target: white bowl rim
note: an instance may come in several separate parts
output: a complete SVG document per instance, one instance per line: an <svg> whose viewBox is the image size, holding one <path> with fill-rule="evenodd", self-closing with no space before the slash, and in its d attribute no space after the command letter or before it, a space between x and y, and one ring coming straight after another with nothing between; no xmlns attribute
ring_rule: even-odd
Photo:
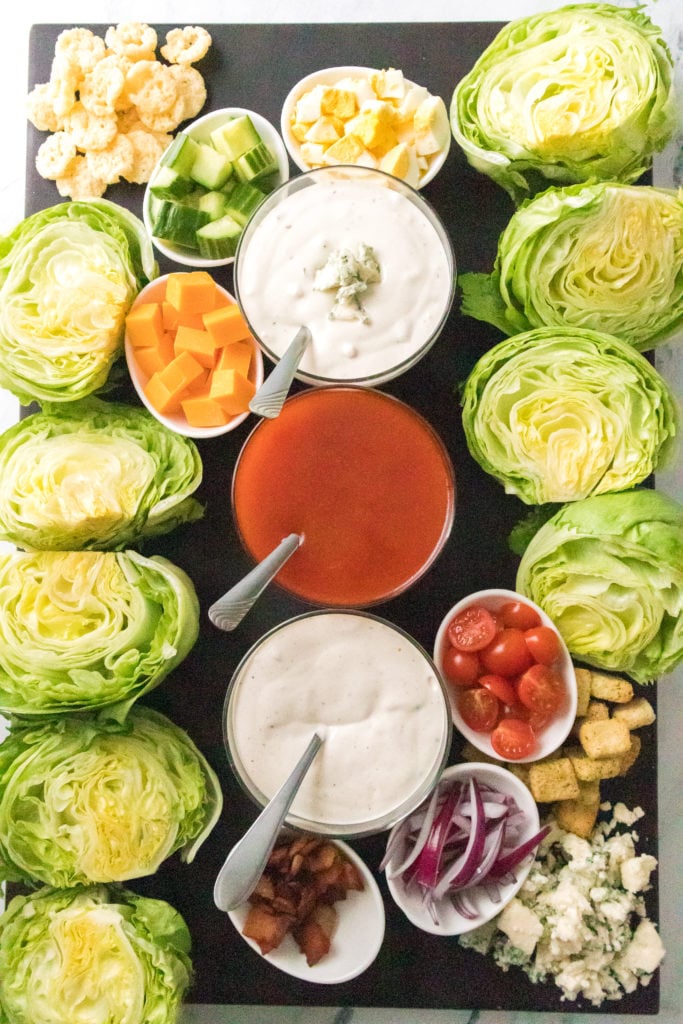
<svg viewBox="0 0 683 1024"><path fill-rule="evenodd" d="M241 931L248 911L248 902L228 913L230 920L245 942L264 960L282 971L300 979L319 984L336 984L348 981L363 973L375 960L383 943L386 921L384 902L378 884L369 868L357 852L341 840L330 839L361 872L365 885L364 891L349 891L345 899L335 904L338 915L338 925L332 940L330 953L310 968L291 935L287 935L279 947L264 955L255 941L243 935ZM349 957L335 950L335 943L352 953Z"/></svg>
<svg viewBox="0 0 683 1024"><path fill-rule="evenodd" d="M290 177L290 169L288 151L276 127L261 114L248 108L238 107L225 107L205 113L180 129L175 135L183 133L192 136L198 129L202 135L206 125L214 121L219 123L227 118L248 115L252 120L256 129L269 147L276 155L278 163L278 186L285 183ZM184 266L200 269L229 265L235 260L234 256L222 259L210 259L195 255L190 251L159 239L153 235L149 210L150 198L149 183L146 184L143 197L142 210L143 222L155 248L168 259ZM150 175L150 181L159 166L162 155Z"/></svg>
<svg viewBox="0 0 683 1024"><path fill-rule="evenodd" d="M515 871L515 881L503 887L500 902L494 903L482 890L475 898L484 908L477 918L471 920L463 917L453 909L445 923L436 924L417 893L413 898L407 895L401 879L387 877L387 887L396 904L410 921L422 930L441 936L462 934L474 930L497 916L514 897L521 887L529 874L534 858L530 854ZM446 768L440 777L439 782L456 778L469 779L473 774L482 781L505 791L514 797L518 805L528 816L528 822L520 841L530 838L541 829L537 804L527 786L509 770L501 766L482 762L463 762ZM448 908L448 900L444 897L444 907Z"/></svg>
<svg viewBox="0 0 683 1024"><path fill-rule="evenodd" d="M564 713L541 733L537 751L525 757L509 762L516 764L535 762L558 749L567 737L576 719L577 695L575 669L567 647L557 627L543 609L522 593L504 588L489 588L471 593L453 605L443 618L436 635L433 653L433 659L439 672L444 674L441 666L447 628L452 618L466 607L478 603L494 609L507 601L519 600L533 608L539 615L543 624L549 626L557 633L560 643L560 669L569 691L569 701ZM492 747L488 734L472 730L463 720L458 710L456 698L458 686L447 682L454 725L469 742L483 753L500 762L505 761Z"/></svg>
<svg viewBox="0 0 683 1024"><path fill-rule="evenodd" d="M289 119L297 100L302 93L316 84L333 83L345 77L368 77L383 69L356 65L342 65L317 70L308 74L295 83L286 96L282 108L280 122L280 132L290 157L300 170L305 171L314 169L300 157L300 144L292 134ZM453 134L449 131L446 146L430 159L428 169L420 178L416 187L420 190L431 181L442 168L450 151ZM407 85L420 85L411 79L405 78Z"/></svg>
<svg viewBox="0 0 683 1024"><path fill-rule="evenodd" d="M223 435L230 432L240 425L250 415L249 411L236 415L226 424L214 427L194 427L182 421L180 416L169 417L156 410L145 394L141 381L141 376L135 362L134 350L126 334L124 338L125 357L129 375L137 395L144 406L159 422L174 432L196 440L207 439ZM253 381L257 388L264 382L264 366L262 353L259 344L251 337L254 364ZM131 309L144 299L145 293L151 290L174 273L189 273L193 271L171 271L155 278L142 288L134 300ZM214 280L214 284L232 304L237 305L235 298L228 290Z"/></svg>

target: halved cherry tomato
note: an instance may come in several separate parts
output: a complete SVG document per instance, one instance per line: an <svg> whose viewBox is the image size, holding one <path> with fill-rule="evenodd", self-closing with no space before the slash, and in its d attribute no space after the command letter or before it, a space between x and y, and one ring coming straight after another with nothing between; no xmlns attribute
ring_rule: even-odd
<svg viewBox="0 0 683 1024"><path fill-rule="evenodd" d="M517 760L525 757L532 753L536 746L536 739L529 723L520 719L510 717L502 719L493 730L490 738L492 746L496 753L505 760Z"/></svg>
<svg viewBox="0 0 683 1024"><path fill-rule="evenodd" d="M495 695L485 688L477 686L473 688L463 689L458 696L458 708L465 723L473 730L479 732L490 732L498 721L500 706L499 702Z"/></svg>
<svg viewBox="0 0 683 1024"><path fill-rule="evenodd" d="M526 643L523 630L515 628L505 628L496 634L490 644L481 651L479 656L485 670L490 673L506 676L512 676L522 673L532 664L533 660Z"/></svg>
<svg viewBox="0 0 683 1024"><path fill-rule="evenodd" d="M450 642L457 650L470 652L479 651L489 644L497 632L498 624L492 613L482 605L472 605L457 614L449 624L447 628L447 635Z"/></svg>
<svg viewBox="0 0 683 1024"><path fill-rule="evenodd" d="M559 656L561 650L559 637L556 631L550 627L541 625L525 631L524 635L527 646L534 660L548 666L553 664Z"/></svg>
<svg viewBox="0 0 683 1024"><path fill-rule="evenodd" d="M498 612L502 625L509 628L512 627L525 630L541 625L541 619L538 613L533 607L522 601L510 601L503 604Z"/></svg>
<svg viewBox="0 0 683 1024"><path fill-rule="evenodd" d="M458 650L452 646L448 646L442 657L442 665L443 671L449 681L460 686L471 686L475 684L482 669L476 652L471 653Z"/></svg>
<svg viewBox="0 0 683 1024"><path fill-rule="evenodd" d="M540 663L536 663L523 673L517 685L517 692L520 701L533 712L552 716L559 711L564 701L565 693L563 682L560 676L549 667Z"/></svg>
<svg viewBox="0 0 683 1024"><path fill-rule="evenodd" d="M501 675L495 674L482 674L478 680L479 684L493 693L503 705L511 705L515 703L517 699L515 688L510 681Z"/></svg>

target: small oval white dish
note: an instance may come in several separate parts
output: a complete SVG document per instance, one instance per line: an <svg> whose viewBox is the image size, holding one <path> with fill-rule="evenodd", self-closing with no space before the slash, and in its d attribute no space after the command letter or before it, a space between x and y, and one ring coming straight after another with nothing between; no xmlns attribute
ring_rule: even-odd
<svg viewBox="0 0 683 1024"><path fill-rule="evenodd" d="M313 966L308 965L305 957L289 933L279 946L264 956L255 941L243 935L243 939L263 960L291 976L317 984L338 984L351 980L362 973L374 962L383 942L385 927L385 914L383 901L377 882L364 862L352 848L342 841L334 841L336 845L361 873L365 888L361 891L349 891L345 899L334 904L338 918L329 953ZM250 906L245 903L227 914L240 935Z"/></svg>
<svg viewBox="0 0 683 1024"><path fill-rule="evenodd" d="M468 918L458 911L449 897L444 895L437 903L434 917L421 889L406 883L404 875L391 875L392 861L387 864L387 884L392 898L408 919L417 927L432 934L445 936L465 933L483 925L501 912L518 891L529 873L534 858L531 852L514 871L514 881L498 885L498 899L494 900L482 884L465 891L468 899L477 915ZM467 763L449 767L443 773L440 781L469 783L471 777L502 794L512 797L525 817L525 822L519 833L518 842L523 843L535 836L540 826L537 806L528 788L507 769L484 763ZM392 837L400 824L390 833L388 844L392 842Z"/></svg>
<svg viewBox="0 0 683 1024"><path fill-rule="evenodd" d="M444 617L437 631L434 648L434 662L447 682L443 669L443 656L448 643L447 637L448 625L459 613L474 605L480 605L495 613L506 602L519 601L534 609L540 618L543 625L549 627L557 634L560 645L560 653L557 663L557 669L565 684L567 698L560 714L539 733L537 747L531 754L515 759L514 763L526 763L536 761L552 753L559 748L567 737L576 719L577 693L575 670L570 654L556 626L544 611L530 599L514 591L500 588L490 588L472 593L455 604ZM457 699L459 687L453 684L447 684L454 726L474 746L489 757L499 761L504 760L494 749L490 740L490 732L476 731L468 726L458 708Z"/></svg>
<svg viewBox="0 0 683 1024"><path fill-rule="evenodd" d="M281 136L276 129L266 118L254 111L240 107L227 107L210 112L198 118L182 129L183 133L200 143L208 143L212 132L230 119L244 116L248 116L260 137L277 160L278 170L275 185L280 185L289 179L290 173L288 153ZM155 247L162 255L178 264L201 269L227 265L234 261L234 256L218 259L212 259L201 256L193 249L156 237L153 232L153 221L151 209L153 199L149 183L145 189L143 200L142 219ZM163 155L149 178L151 182L163 160Z"/></svg>

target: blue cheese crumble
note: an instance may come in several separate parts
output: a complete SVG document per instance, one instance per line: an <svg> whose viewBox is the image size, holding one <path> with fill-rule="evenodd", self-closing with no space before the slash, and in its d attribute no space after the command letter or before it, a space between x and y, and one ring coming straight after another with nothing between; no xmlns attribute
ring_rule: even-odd
<svg viewBox="0 0 683 1024"><path fill-rule="evenodd" d="M647 917L643 894L649 887L651 874L658 863L653 856L636 854L637 832L616 829L620 826L631 826L644 814L640 808L631 811L622 804L615 805L611 818L598 824L589 841L564 831L551 821L551 831L539 848L533 867L517 895L493 921L460 937L460 945L491 955L503 970L519 965L534 983L552 978L566 1001L582 997L597 1007L605 1000L618 1000L641 984L646 986L666 953L654 924ZM602 810L613 810L608 803Z"/></svg>
<svg viewBox="0 0 683 1024"><path fill-rule="evenodd" d="M316 271L313 288L318 291L335 291L334 304L329 314L329 319L358 320L364 323L369 323L370 319L364 307L361 297L368 289L369 285L381 282L381 273L379 263L372 247L362 243L358 247L355 254L349 249L335 250L320 269Z"/></svg>

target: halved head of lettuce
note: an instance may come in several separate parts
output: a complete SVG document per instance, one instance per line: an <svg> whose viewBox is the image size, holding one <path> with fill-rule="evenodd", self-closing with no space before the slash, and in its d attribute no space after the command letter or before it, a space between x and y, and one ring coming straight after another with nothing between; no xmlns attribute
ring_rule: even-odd
<svg viewBox="0 0 683 1024"><path fill-rule="evenodd" d="M628 489L642 482L673 454L678 426L677 404L665 380L639 352L615 337L589 330L556 327L535 329L509 338L487 351L478 361L467 380L462 394L463 424L469 450L480 466L503 484L507 493L515 494L527 504L575 501L593 495Z"/></svg>
<svg viewBox="0 0 683 1024"><path fill-rule="evenodd" d="M606 670L626 673L639 683L647 683L673 670L683 657L683 508L665 495L654 490L638 489L627 492L595 496L563 507L550 518L530 540L518 568L516 589L540 605L559 629L571 654L577 659Z"/></svg>
<svg viewBox="0 0 683 1024"><path fill-rule="evenodd" d="M91 398L65 405L49 406L12 426L0 436L0 537L24 548L62 550L89 549L120 549L142 538L169 531L177 525L200 517L201 507L192 495L201 482L202 465L197 446L190 440L166 428L145 409Z"/></svg>
<svg viewBox="0 0 683 1024"><path fill-rule="evenodd" d="M508 335L543 326L569 326L598 330L617 336L644 352L669 339L683 324L683 194L672 190L601 182L550 189L519 206L499 239L496 262L492 274L461 274L462 313L492 323Z"/></svg>
<svg viewBox="0 0 683 1024"><path fill-rule="evenodd" d="M568 184L592 179L634 182L650 167L653 154L663 148L676 129L677 117L673 86L672 58L660 31L640 8L597 3L564 6L556 10L514 20L504 27L455 89L451 106L451 131L471 164L503 186L516 202L550 183Z"/></svg>
<svg viewBox="0 0 683 1024"><path fill-rule="evenodd" d="M16 394L23 402L69 402L90 394L105 384L114 360L122 353L125 317L139 290L159 273L151 242L142 222L127 210L104 199L62 203L29 216L0 242L0 384Z"/></svg>
<svg viewBox="0 0 683 1024"><path fill-rule="evenodd" d="M120 887L80 886L68 889L44 887L27 895L14 896L0 919L0 1019L12 1024L104 1024L174 1024L192 978L191 941L187 925L179 913L164 900L143 897Z"/></svg>
<svg viewBox="0 0 683 1024"><path fill-rule="evenodd" d="M147 558L131 550L123 552L69 552L49 551L0 553L0 712L22 715L44 715L117 706L117 714L124 713L133 701L160 683L188 654L198 637L199 605L192 582L182 570L162 557Z"/></svg>
<svg viewBox="0 0 683 1024"><path fill-rule="evenodd" d="M221 813L222 796L218 780L210 765L185 731L151 708L134 705L123 724L86 715L75 715L29 723L15 720L6 739L0 745L0 877L28 881L35 879L58 888L95 882L117 882L153 874L167 857L179 849L183 860L190 863Z"/></svg>

